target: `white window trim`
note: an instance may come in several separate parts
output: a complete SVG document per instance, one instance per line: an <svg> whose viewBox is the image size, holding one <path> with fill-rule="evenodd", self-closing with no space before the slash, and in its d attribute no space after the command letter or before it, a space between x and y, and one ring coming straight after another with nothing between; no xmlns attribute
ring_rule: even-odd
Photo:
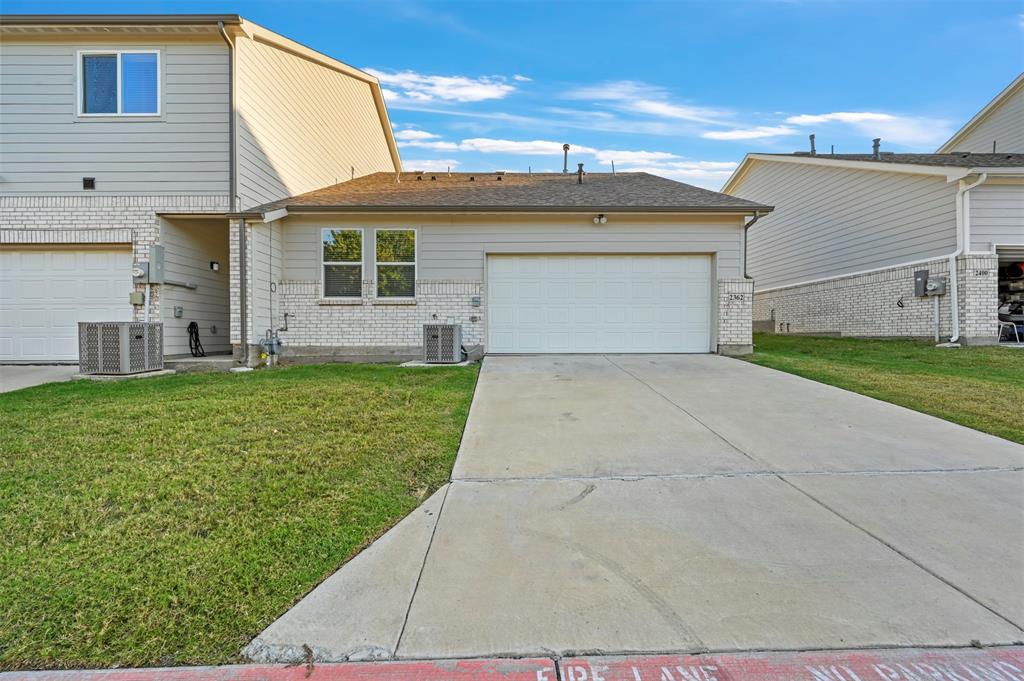
<svg viewBox="0 0 1024 681"><path fill-rule="evenodd" d="M78 117L87 118L96 118L111 117L126 118L145 117L150 118L162 116L162 66L161 51L157 49L89 49L87 50L78 50L76 54L77 90L77 102L76 109ZM121 54L156 54L156 97L157 111L153 113L122 113L122 95ZM114 113L88 113L84 111L84 58L88 55L116 55L116 71L117 75L116 84L116 102L118 111Z"/></svg>
<svg viewBox="0 0 1024 681"><path fill-rule="evenodd" d="M324 300L358 300L362 298L362 287L364 279L365 261L365 236L364 229L360 227L346 227L324 227L320 228L321 237L319 246L320 252L320 297ZM324 231L351 231L359 233L359 240L361 247L361 260L357 261L324 261ZM354 296L327 296L325 289L325 265L358 265L360 269L360 293Z"/></svg>
<svg viewBox="0 0 1024 681"><path fill-rule="evenodd" d="M373 296L375 300L386 301L415 301L418 291L418 272L419 248L419 230L413 227L384 227L373 229ZM413 263L405 262L377 262L376 249L377 233L384 231L414 231L414 259ZM414 274L414 289L413 296L378 296L378 289L379 283L377 269L379 265L396 265L407 266L412 265Z"/></svg>

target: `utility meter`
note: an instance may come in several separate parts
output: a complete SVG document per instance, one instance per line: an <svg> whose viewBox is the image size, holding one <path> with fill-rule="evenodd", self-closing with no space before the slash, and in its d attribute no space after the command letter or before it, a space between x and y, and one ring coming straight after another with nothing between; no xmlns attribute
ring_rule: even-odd
<svg viewBox="0 0 1024 681"><path fill-rule="evenodd" d="M929 278L925 288L927 296L940 296L946 293L946 278Z"/></svg>

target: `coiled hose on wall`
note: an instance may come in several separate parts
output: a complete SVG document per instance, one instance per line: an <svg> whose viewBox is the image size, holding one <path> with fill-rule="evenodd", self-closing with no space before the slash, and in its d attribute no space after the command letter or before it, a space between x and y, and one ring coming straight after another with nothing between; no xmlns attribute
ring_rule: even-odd
<svg viewBox="0 0 1024 681"><path fill-rule="evenodd" d="M193 321L187 326L187 330L189 338L189 345L191 353L193 357L205 357L206 354L199 337L199 328L197 322Z"/></svg>

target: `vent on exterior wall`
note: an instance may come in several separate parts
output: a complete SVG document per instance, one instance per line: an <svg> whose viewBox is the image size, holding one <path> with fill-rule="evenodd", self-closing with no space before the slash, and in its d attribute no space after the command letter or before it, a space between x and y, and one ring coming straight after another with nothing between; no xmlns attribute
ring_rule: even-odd
<svg viewBox="0 0 1024 681"><path fill-rule="evenodd" d="M163 369L163 332L162 323L123 322L79 322L79 369L81 374L108 374L115 375L132 374Z"/></svg>
<svg viewBox="0 0 1024 681"><path fill-rule="evenodd" d="M447 364L462 362L462 340L461 325L455 324L424 324L423 329L423 359L424 363Z"/></svg>
<svg viewBox="0 0 1024 681"><path fill-rule="evenodd" d="M96 182L95 177L83 177L82 180L84 190L95 190L96 186Z"/></svg>

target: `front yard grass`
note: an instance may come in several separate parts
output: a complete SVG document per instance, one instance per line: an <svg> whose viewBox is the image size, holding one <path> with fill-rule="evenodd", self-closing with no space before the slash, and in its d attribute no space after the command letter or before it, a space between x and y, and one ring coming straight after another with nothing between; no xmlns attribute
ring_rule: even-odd
<svg viewBox="0 0 1024 681"><path fill-rule="evenodd" d="M40 386L0 396L0 669L206 664L232 662L244 644L336 568L413 509L449 478L476 380L476 367L405 369L390 366L325 365L284 368L241 374L188 375L110 383L84 381Z"/></svg>
<svg viewBox="0 0 1024 681"><path fill-rule="evenodd" d="M883 340L755 334L755 351L748 361L847 389L935 416L1024 444L1024 419L1021 415L1024 402L1024 350L994 347L935 348L933 343L904 340Z"/></svg>

